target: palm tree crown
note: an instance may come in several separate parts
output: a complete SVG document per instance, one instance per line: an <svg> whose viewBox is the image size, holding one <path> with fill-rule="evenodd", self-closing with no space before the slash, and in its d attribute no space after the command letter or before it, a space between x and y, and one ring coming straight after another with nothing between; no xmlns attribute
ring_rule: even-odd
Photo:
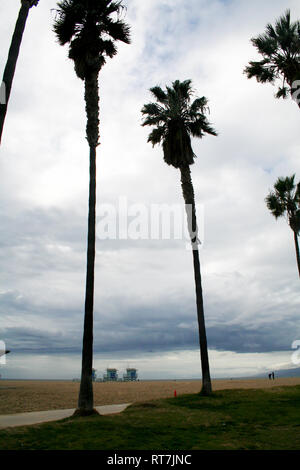
<svg viewBox="0 0 300 470"><path fill-rule="evenodd" d="M263 83L270 83L274 84L277 79L281 79L281 83L276 94L276 98L285 98L292 94L296 91L298 83L293 83L300 79L300 21L291 22L290 10L287 10L284 15L277 20L274 27L270 24L267 25L265 33L251 39L251 41L263 58L259 61L250 61L248 66L244 70L248 78L256 77L257 81Z"/></svg>
<svg viewBox="0 0 300 470"><path fill-rule="evenodd" d="M299 278L300 278L300 255L298 237L300 230L300 181L296 186L295 181L295 174L290 177L282 178L278 178L274 186L274 191L270 192L266 199L267 206L276 219L285 215L289 225L293 232Z"/></svg>
<svg viewBox="0 0 300 470"><path fill-rule="evenodd" d="M268 208L276 219L285 215L289 224L293 231L299 234L300 230L300 183L295 184L295 175L290 176L292 177L279 178L274 185L274 191L270 192L266 199L266 203Z"/></svg>
<svg viewBox="0 0 300 470"><path fill-rule="evenodd" d="M156 126L149 135L148 140L153 146L162 142L164 157L166 163L177 168L194 163L195 154L192 149L190 136L202 138L206 134L217 135L216 131L210 125L205 115L208 110L207 104L208 102L205 97L197 98L192 101L193 91L191 85L191 80L186 80L182 82L177 80L172 83L172 87L167 86L165 92L161 87L157 86L150 89L150 91L157 101L144 105L141 111L145 118L142 125Z"/></svg>
<svg viewBox="0 0 300 470"><path fill-rule="evenodd" d="M120 18L120 13L123 7L121 1L103 0L64 0L58 3L57 17L54 23L54 30L61 45L70 44L69 53L69 58L74 61L76 74L83 80L90 74L94 72L99 72L101 68L106 62L106 57L112 58L117 52L114 41L118 40L126 43L130 43L129 27ZM114 14L118 14L116 18L111 17Z"/></svg>

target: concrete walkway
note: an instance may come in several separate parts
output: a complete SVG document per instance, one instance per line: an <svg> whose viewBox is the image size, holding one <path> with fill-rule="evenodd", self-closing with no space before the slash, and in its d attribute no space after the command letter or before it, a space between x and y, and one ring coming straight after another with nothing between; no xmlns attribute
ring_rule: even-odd
<svg viewBox="0 0 300 470"><path fill-rule="evenodd" d="M59 410L45 411L35 412L21 413L10 415L0 415L0 429L10 427L23 426L35 424L45 422L54 421L62 419L69 417L74 413L75 409L67 409L65 410ZM126 409L131 403L122 404L99 406L95 407L99 414L104 415L119 413Z"/></svg>

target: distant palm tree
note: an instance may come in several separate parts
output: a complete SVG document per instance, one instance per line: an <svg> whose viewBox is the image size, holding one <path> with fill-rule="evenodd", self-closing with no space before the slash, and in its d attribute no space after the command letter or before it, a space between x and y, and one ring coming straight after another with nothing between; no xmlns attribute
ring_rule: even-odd
<svg viewBox="0 0 300 470"><path fill-rule="evenodd" d="M192 95L191 80L181 81L177 80L172 83L172 87L167 86L165 91L158 86L149 89L157 102L144 105L141 111L145 118L142 125L156 126L149 135L148 140L153 146L162 143L164 158L166 163L180 170L181 174L181 185L187 214L188 226L192 246L193 256L197 311L200 342L200 350L202 370L202 394L210 394L212 390L211 386L205 325L198 244L196 213L194 191L191 178L190 165L194 163L195 156L191 144L191 136L201 138L206 134L217 135L216 131L210 125L206 117L207 105L207 100L204 96L191 102Z"/></svg>
<svg viewBox="0 0 300 470"><path fill-rule="evenodd" d="M300 232L300 182L296 185L294 181L295 179L295 174L290 177L282 178L278 178L274 186L274 191L270 192L266 199L266 203L268 208L276 219L285 215L289 225L293 232L299 277L300 277L300 256L299 251L298 236Z"/></svg>
<svg viewBox="0 0 300 470"><path fill-rule="evenodd" d="M112 58L117 52L115 41L119 40L125 43L130 43L129 28L120 18L120 14L123 7L121 1L103 0L64 0L58 3L57 17L54 24L54 30L61 45L69 44L69 58L73 60L77 76L84 81L87 122L86 135L90 150L90 174L89 197L88 232L86 290L84 328L82 356L82 369L77 414L90 414L94 412L92 378L93 340L94 271L95 253L96 188L96 149L99 144L99 108L98 75L106 61L106 57Z"/></svg>
<svg viewBox="0 0 300 470"><path fill-rule="evenodd" d="M277 20L274 28L271 24L267 24L265 33L251 39L251 41L263 58L259 61L250 61L248 66L244 70L248 78L256 77L257 81L263 83L270 83L274 84L277 79L281 79L281 83L276 94L276 98L285 98L290 95L294 95L296 102L300 108L300 101L296 95L299 95L300 77L300 21L291 22L290 10L287 10L284 15Z"/></svg>
<svg viewBox="0 0 300 470"><path fill-rule="evenodd" d="M0 103L0 144L1 141L4 123L7 110L8 103L10 96L14 75L20 47L29 11L32 6L37 6L39 1L40 0L21 0L21 6L12 39L8 55L6 66L4 70L2 85L3 89L3 95L4 97L3 102Z"/></svg>

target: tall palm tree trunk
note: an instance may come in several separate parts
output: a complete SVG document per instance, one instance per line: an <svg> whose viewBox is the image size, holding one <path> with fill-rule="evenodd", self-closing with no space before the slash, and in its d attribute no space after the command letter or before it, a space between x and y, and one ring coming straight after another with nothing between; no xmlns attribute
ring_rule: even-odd
<svg viewBox="0 0 300 470"><path fill-rule="evenodd" d="M22 1L22 2L12 39L7 61L3 76L3 80L5 96L5 103L0 103L0 144L1 141L4 123L7 110L8 103L11 91L15 70L23 35L30 7L30 3L27 1Z"/></svg>
<svg viewBox="0 0 300 470"><path fill-rule="evenodd" d="M202 372L202 387L201 394L208 395L212 393L211 379L210 375L208 353L207 341L205 324L202 288L200 263L198 245L196 212L194 192L189 165L187 165L180 168L181 174L181 184L187 215L187 220L193 253L194 275L195 281L196 299L197 313L199 334L200 348L200 353Z"/></svg>
<svg viewBox="0 0 300 470"><path fill-rule="evenodd" d="M294 236L295 248L296 252L296 256L298 269L299 276L300 278L300 256L299 249L298 236L296 231L294 230L293 229Z"/></svg>
<svg viewBox="0 0 300 470"><path fill-rule="evenodd" d="M86 133L90 148L90 173L89 196L88 233L87 258L86 290L85 305L84 327L82 353L82 364L81 381L79 394L77 414L90 414L95 412L93 398L92 368L93 364L93 317L94 295L94 277L95 255L95 236L96 214L96 148L98 144L99 136L99 117L98 77L96 73L85 79L85 94L87 121Z"/></svg>

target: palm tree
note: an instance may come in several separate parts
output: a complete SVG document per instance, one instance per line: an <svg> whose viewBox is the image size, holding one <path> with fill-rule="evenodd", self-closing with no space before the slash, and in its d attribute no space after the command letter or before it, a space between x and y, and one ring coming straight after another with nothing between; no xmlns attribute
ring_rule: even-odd
<svg viewBox="0 0 300 470"><path fill-rule="evenodd" d="M300 107L300 101L296 98L299 93L300 65L300 21L291 22L290 10L287 10L284 15L277 20L274 27L270 24L267 25L265 33L251 39L251 42L262 56L262 60L258 61L250 61L248 66L244 70L248 78L256 77L257 81L263 83L270 83L274 84L277 79L281 79L281 83L275 95L276 98L285 98L291 95Z"/></svg>
<svg viewBox="0 0 300 470"><path fill-rule="evenodd" d="M24 31L28 15L30 8L38 5L39 0L21 0L21 8L20 8L11 43L6 64L4 71L2 85L3 93L5 99L0 104L0 144L1 142L3 128L12 86L15 70Z"/></svg>
<svg viewBox="0 0 300 470"><path fill-rule="evenodd" d="M212 392L209 365L206 334L204 316L203 299L198 245L196 213L194 191L191 178L190 165L194 163L195 156L191 144L191 136L201 138L206 134L217 135L216 131L210 125L206 117L207 107L207 100L204 96L191 101L193 93L190 80L181 81L177 80L172 83L172 87L167 86L165 91L157 85L149 90L157 101L144 105L141 111L145 118L142 125L156 126L149 135L148 140L153 146L162 143L164 159L166 163L180 170L182 191L187 215L188 227L192 246L198 323L200 344L200 352L202 371L202 394L207 395Z"/></svg>
<svg viewBox="0 0 300 470"><path fill-rule="evenodd" d="M98 75L106 61L106 57L112 58L117 52L115 41L120 41L130 44L129 27L121 20L120 15L123 8L121 1L103 0L63 0L58 3L57 16L54 23L54 29L60 45L69 44L69 58L73 60L76 74L80 79L84 81L87 122L86 129L86 137L89 145L90 153L89 209L88 218L87 268L84 325L82 356L82 369L77 414L90 414L94 412L93 405L92 370L93 348L93 320L94 286L95 242L96 192L96 149L99 144L99 108Z"/></svg>
<svg viewBox="0 0 300 470"><path fill-rule="evenodd" d="M274 186L274 191L271 191L265 200L268 208L276 219L280 217L285 216L289 225L293 232L299 277L300 277L300 256L299 251L298 236L300 232L300 181L296 186L295 181L295 174L290 177L282 178L278 178Z"/></svg>

